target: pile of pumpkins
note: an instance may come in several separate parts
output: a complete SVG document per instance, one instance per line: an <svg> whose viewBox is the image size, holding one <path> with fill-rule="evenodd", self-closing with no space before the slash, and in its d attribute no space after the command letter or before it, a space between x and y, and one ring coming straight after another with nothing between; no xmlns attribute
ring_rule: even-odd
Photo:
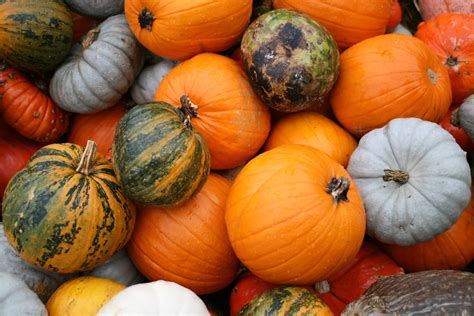
<svg viewBox="0 0 474 316"><path fill-rule="evenodd" d="M472 1L416 0L422 19L414 35L400 23L403 13L397 0L346 1L310 0L209 0L205 1L155 0L10 0L0 1L0 199L0 315L325 315L438 313L453 314L474 313L474 275L465 269L474 258L474 202L471 196L471 155L474 151L474 15Z"/></svg>

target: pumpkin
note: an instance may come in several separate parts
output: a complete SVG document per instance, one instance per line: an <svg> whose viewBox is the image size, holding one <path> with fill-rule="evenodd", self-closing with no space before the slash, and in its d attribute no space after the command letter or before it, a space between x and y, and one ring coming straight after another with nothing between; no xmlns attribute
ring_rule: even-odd
<svg viewBox="0 0 474 316"><path fill-rule="evenodd" d="M320 114L313 112L302 112L287 115L275 123L265 145L265 151L285 144L299 144L311 146L320 150L327 154L342 165L346 166L352 153L357 146L356 140L345 130L328 118Z"/></svg>
<svg viewBox="0 0 474 316"><path fill-rule="evenodd" d="M329 316L333 314L327 305L314 294L305 288L297 287L288 287L280 287L263 293L256 297L241 309L238 315L240 316L261 315L276 315L280 316L287 315L314 315Z"/></svg>
<svg viewBox="0 0 474 316"><path fill-rule="evenodd" d="M44 87L41 82L37 85L32 84L29 79L19 72L13 69L4 67L0 64L0 112L4 121L24 136L28 138L39 142L48 143L57 141L67 130L69 123L69 114L56 106Z"/></svg>
<svg viewBox="0 0 474 316"><path fill-rule="evenodd" d="M210 155L206 143L200 134L194 130L186 116L178 109L164 102L155 102L136 106L126 113L119 122L116 128L112 152L112 157L116 174L127 195L140 204L144 205L167 206L178 206L198 192L204 184L210 171Z"/></svg>
<svg viewBox="0 0 474 316"><path fill-rule="evenodd" d="M409 36L398 34L387 34L368 39L352 47L341 54L341 68L339 78L331 94L330 102L336 118L348 131L359 137L373 129L381 127L388 123L392 119L400 117L415 117L430 121L439 122L448 111L452 98L448 73L444 66L431 49L420 40Z"/></svg>
<svg viewBox="0 0 474 316"><path fill-rule="evenodd" d="M234 60L217 54L205 53L196 56L178 65L162 80L155 95L155 100L163 101L178 107L189 122L204 138L211 153L211 169L228 169L238 166L253 157L264 143L270 130L270 116L268 108L264 105L252 89L244 72Z"/></svg>
<svg viewBox="0 0 474 316"><path fill-rule="evenodd" d="M410 36L414 36L413 35L409 29L401 24L400 24L396 26L390 33L402 34Z"/></svg>
<svg viewBox="0 0 474 316"><path fill-rule="evenodd" d="M419 25L415 36L427 44L436 54L439 59L445 66L448 69L453 97L454 104L460 104L465 98L474 93L474 38L471 33L474 28L474 15L467 14L447 13L436 17Z"/></svg>
<svg viewBox="0 0 474 316"><path fill-rule="evenodd" d="M92 29L96 27L100 24L101 20L99 19L94 18L81 15L80 15L76 13L72 13L73 21L73 30L72 43L74 44L80 41L81 37L85 35Z"/></svg>
<svg viewBox="0 0 474 316"><path fill-rule="evenodd" d="M138 214L137 221L132 237L128 245L128 251L132 260L140 271L150 280L165 280L175 282L191 290L197 294L208 294L221 290L231 283L236 276L240 264L233 251L228 238L224 216L227 196L230 190L231 182L222 177L211 173L203 187L196 195L181 206L171 209L152 207L142 208Z"/></svg>
<svg viewBox="0 0 474 316"><path fill-rule="evenodd" d="M66 56L71 44L73 32L73 23L71 13L67 7L62 1L52 0L46 0L38 2L37 0L5 0L0 2L0 58L22 69L42 74L43 72L53 70Z"/></svg>
<svg viewBox="0 0 474 316"><path fill-rule="evenodd" d="M61 316L66 315L71 316L94 315L115 295L127 287L125 285L109 279L90 276L83 276L64 283L55 291L46 304L49 316Z"/></svg>
<svg viewBox="0 0 474 316"><path fill-rule="evenodd" d="M387 33L391 33L401 22L402 16L402 10L400 4L398 0L392 0L391 13L386 27L386 31Z"/></svg>
<svg viewBox="0 0 474 316"><path fill-rule="evenodd" d="M233 183L227 202L225 219L230 240L236 255L251 272L266 281L279 284L302 285L318 282L326 279L336 273L355 257L362 243L365 231L365 214L362 199L350 176L340 164L319 150L308 146L292 144L278 147L261 154L246 164Z"/></svg>
<svg viewBox="0 0 474 316"><path fill-rule="evenodd" d="M112 146L116 126L121 118L126 112L124 105L120 102L113 107L96 113L86 114L78 114L72 119L70 130L68 134L67 141L81 146L86 146L88 140L93 140L97 145L97 151L105 155Z"/></svg>
<svg viewBox="0 0 474 316"><path fill-rule="evenodd" d="M459 115L459 111L460 105L456 106L452 106L449 110L445 117L441 120L440 125L452 135L464 151L468 152L473 149L474 149L474 145L471 139L466 132L461 126Z"/></svg>
<svg viewBox="0 0 474 316"><path fill-rule="evenodd" d="M348 164L348 170L358 187L364 200L367 216L367 234L382 242L407 246L426 241L447 230L455 223L468 203L471 195L470 188L471 184L470 169L464 152L449 133L436 124L415 118L402 118L393 120L383 128L373 130L362 137Z"/></svg>
<svg viewBox="0 0 474 316"><path fill-rule="evenodd" d="M103 0L99 1L95 0L63 0L72 10L82 15L100 18L105 18L122 13L123 13L124 9L124 0Z"/></svg>
<svg viewBox="0 0 474 316"><path fill-rule="evenodd" d="M86 148L71 144L54 144L43 147L34 154L26 166L12 178L5 191L3 205L3 221L5 233L10 243L23 259L48 271L67 273L90 270L103 263L125 245L131 235L135 219L135 208L126 198L114 174L112 167L100 154L96 154L95 142L90 141Z"/></svg>
<svg viewBox="0 0 474 316"><path fill-rule="evenodd" d="M35 293L31 290L28 287L19 277L9 273L0 272L0 315L30 315L47 316L48 314L44 305Z"/></svg>
<svg viewBox="0 0 474 316"><path fill-rule="evenodd" d="M239 42L249 22L252 9L252 0L236 0L208 1L202 0L192 1L168 0L157 2L153 0L125 0L125 15L132 31L143 46L158 56L173 60L185 60L204 52L220 52L228 49Z"/></svg>
<svg viewBox="0 0 474 316"><path fill-rule="evenodd" d="M189 315L198 316L210 315L203 301L194 293L190 290L175 283L161 280L159 281L133 285L127 288L116 295L106 304L102 308L96 316L119 315L165 315L185 316Z"/></svg>
<svg viewBox="0 0 474 316"><path fill-rule="evenodd" d="M395 275L382 278L372 285L364 295L358 300L350 304L341 315L371 315L375 314L396 315L469 315L474 313L474 303L472 300L472 289L474 286L474 274L467 272L449 270L439 271L434 270L407 274L403 275Z"/></svg>
<svg viewBox="0 0 474 316"><path fill-rule="evenodd" d="M458 112L460 125L461 126L470 138L470 139L474 141L474 94L464 100L459 109L459 114Z"/></svg>
<svg viewBox="0 0 474 316"><path fill-rule="evenodd" d="M339 49L343 50L350 46L365 39L379 35L384 33L391 14L391 0L373 0L369 2L361 0L354 1L342 0L309 0L305 1L293 0L273 0L274 9L289 8L307 14L313 19L324 26L332 35L336 41Z"/></svg>
<svg viewBox="0 0 474 316"><path fill-rule="evenodd" d="M280 10L273 10L261 16L250 25L244 34L241 45L241 52L243 64L254 89L269 107L284 112L295 112L310 108L312 105L322 103L337 79L339 68L339 54L336 43L330 33L322 26L305 15L292 11L282 9Z"/></svg>
<svg viewBox="0 0 474 316"><path fill-rule="evenodd" d="M159 85L162 80L171 70L175 65L175 63L167 59L163 59L155 64L149 65L144 68L137 78L135 82L131 88L130 93L133 100L138 104L148 103L153 101L157 89Z"/></svg>
<svg viewBox="0 0 474 316"><path fill-rule="evenodd" d="M417 4L422 17L426 21L444 13L457 13L474 14L474 8L472 0L416 0L414 4Z"/></svg>
<svg viewBox="0 0 474 316"><path fill-rule="evenodd" d="M123 15L117 15L107 19L96 28L92 29L83 40L81 44L76 44L63 64L55 71L50 84L50 93L57 105L67 111L77 113L89 113L98 112L116 104L132 85L143 64L143 51L131 32Z"/></svg>

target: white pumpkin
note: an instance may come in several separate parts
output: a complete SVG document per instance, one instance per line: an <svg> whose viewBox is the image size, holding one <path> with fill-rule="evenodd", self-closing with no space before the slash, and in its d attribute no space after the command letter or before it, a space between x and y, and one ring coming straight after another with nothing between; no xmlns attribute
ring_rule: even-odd
<svg viewBox="0 0 474 316"><path fill-rule="evenodd" d="M99 0L101 1L93 0L65 0L64 2L73 10L82 15L100 18L106 18L118 14L122 13L124 10L124 0Z"/></svg>
<svg viewBox="0 0 474 316"><path fill-rule="evenodd" d="M185 316L191 315L195 316L204 315L210 315L203 301L192 291L184 287L173 282L163 281L158 281L133 285L123 290L116 295L99 311L98 316L127 315L161 315L165 316L169 315L178 316L180 315Z"/></svg>
<svg viewBox="0 0 474 316"><path fill-rule="evenodd" d="M474 140L474 94L466 98L461 105L459 109L459 118L460 124L461 126L471 139Z"/></svg>
<svg viewBox="0 0 474 316"><path fill-rule="evenodd" d="M157 89L161 81L169 72L175 65L175 63L166 59L164 59L153 65L146 66L139 75L137 79L133 85L130 92L132 99L138 104L142 104L150 102L154 100L154 96Z"/></svg>
<svg viewBox="0 0 474 316"><path fill-rule="evenodd" d="M17 276L9 273L0 272L0 315L10 315L19 316L23 315L46 316L48 315L46 308L37 295L28 287L24 281Z"/></svg>
<svg viewBox="0 0 474 316"><path fill-rule="evenodd" d="M401 118L390 121L385 127L373 130L362 137L348 164L348 170L358 187L365 204L367 216L367 234L385 243L406 246L429 240L450 228L456 221L470 200L471 190L470 169L464 152L449 133L436 124L415 118Z"/></svg>
<svg viewBox="0 0 474 316"><path fill-rule="evenodd" d="M50 94L57 105L67 111L77 113L93 113L109 108L116 104L132 85L143 65L143 50L130 30L124 15L120 14L109 18L103 22L95 29L89 32L80 45L76 44L63 64L55 72L50 84Z"/></svg>
<svg viewBox="0 0 474 316"><path fill-rule="evenodd" d="M406 35L413 36L413 35L406 27L401 24L398 24L390 33L404 34Z"/></svg>

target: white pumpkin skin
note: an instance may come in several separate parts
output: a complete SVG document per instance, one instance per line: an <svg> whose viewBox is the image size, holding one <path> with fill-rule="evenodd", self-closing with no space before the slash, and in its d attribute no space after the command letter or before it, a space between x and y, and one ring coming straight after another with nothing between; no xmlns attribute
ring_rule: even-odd
<svg viewBox="0 0 474 316"><path fill-rule="evenodd" d="M161 315L186 316L191 315L195 316L206 315L210 315L203 301L192 291L184 287L173 282L164 281L159 281L139 284L131 286L123 290L116 295L106 304L102 308L96 316L129 315Z"/></svg>
<svg viewBox="0 0 474 316"><path fill-rule="evenodd" d="M138 104L142 104L154 101L154 96L157 89L161 81L169 72L175 65L175 63L166 59L164 59L153 65L146 66L139 75L136 80L131 89L130 93L133 100Z"/></svg>
<svg viewBox="0 0 474 316"><path fill-rule="evenodd" d="M461 105L458 112L460 124L461 126L467 134L471 139L472 140L474 140L474 94L466 98Z"/></svg>
<svg viewBox="0 0 474 316"><path fill-rule="evenodd" d="M82 15L100 18L105 18L122 13L124 10L124 0L65 0L64 2L74 11Z"/></svg>
<svg viewBox="0 0 474 316"><path fill-rule="evenodd" d="M45 306L34 292L30 289L28 287L24 281L17 276L8 273L0 272L0 315L23 315L46 316L48 315Z"/></svg>
<svg viewBox="0 0 474 316"><path fill-rule="evenodd" d="M451 135L437 124L414 118L405 118L391 120L385 127L373 130L362 137L348 164L348 170L359 190L364 201L367 217L367 234L385 243L406 246L429 240L450 228L456 221L470 200L471 190L470 168L466 158L466 154L455 141ZM386 169L394 171L400 170L408 173L408 180L401 177L391 180Z"/></svg>
<svg viewBox="0 0 474 316"><path fill-rule="evenodd" d="M50 84L50 94L57 105L67 111L75 113L92 113L104 110L116 104L132 85L143 65L143 50L130 30L124 15L117 15L107 19L98 26L96 37L89 46L78 44L74 46L65 62L56 70ZM86 37L92 34L90 32Z"/></svg>
<svg viewBox="0 0 474 316"><path fill-rule="evenodd" d="M411 36L413 36L413 35L406 27L401 24L398 24L392 32L389 33L403 34Z"/></svg>

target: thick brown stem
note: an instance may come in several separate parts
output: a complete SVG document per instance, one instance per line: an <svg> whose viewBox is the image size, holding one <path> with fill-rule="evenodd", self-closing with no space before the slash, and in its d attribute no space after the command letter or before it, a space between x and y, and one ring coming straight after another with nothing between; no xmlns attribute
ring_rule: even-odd
<svg viewBox="0 0 474 316"><path fill-rule="evenodd" d="M330 286L329 282L326 280L319 282L314 285L314 289L320 294L324 294L329 293L331 289Z"/></svg>
<svg viewBox="0 0 474 316"><path fill-rule="evenodd" d="M453 56L449 56L446 61L445 64L449 67L453 67L459 64L459 62L458 58Z"/></svg>
<svg viewBox="0 0 474 316"><path fill-rule="evenodd" d="M145 8L139 13L138 18L139 24L142 29L145 28L149 31L151 31L153 23L156 18L152 13Z"/></svg>
<svg viewBox="0 0 474 316"><path fill-rule="evenodd" d="M184 122L186 126L190 127L192 118L194 118L198 116L198 106L193 103L189 97L189 96L185 95L181 96L180 100L181 106L180 104L179 110L184 114L185 118Z"/></svg>
<svg viewBox="0 0 474 316"><path fill-rule="evenodd" d="M402 185L408 182L409 178L409 174L406 172L401 170L397 170L385 169L384 172L383 180L388 182L389 181L393 181L398 183Z"/></svg>
<svg viewBox="0 0 474 316"><path fill-rule="evenodd" d="M89 174L93 168L94 163L96 156L96 149L97 147L95 142L88 139L86 147L82 155L81 159L77 168L76 167L76 171L85 175L89 175Z"/></svg>
<svg viewBox="0 0 474 316"><path fill-rule="evenodd" d="M450 119L450 124L458 128L461 128L460 123L459 112L459 108L456 108L455 110L451 112Z"/></svg>
<svg viewBox="0 0 474 316"><path fill-rule="evenodd" d="M334 176L328 184L327 188L327 192L332 195L333 198L336 203L340 203L342 201L346 201L348 200L347 195L350 185L350 181L346 178L342 176L338 178L335 177Z"/></svg>
<svg viewBox="0 0 474 316"><path fill-rule="evenodd" d="M96 28L92 29L86 34L86 35L81 44L84 49L85 49L91 46L98 37L100 30Z"/></svg>

